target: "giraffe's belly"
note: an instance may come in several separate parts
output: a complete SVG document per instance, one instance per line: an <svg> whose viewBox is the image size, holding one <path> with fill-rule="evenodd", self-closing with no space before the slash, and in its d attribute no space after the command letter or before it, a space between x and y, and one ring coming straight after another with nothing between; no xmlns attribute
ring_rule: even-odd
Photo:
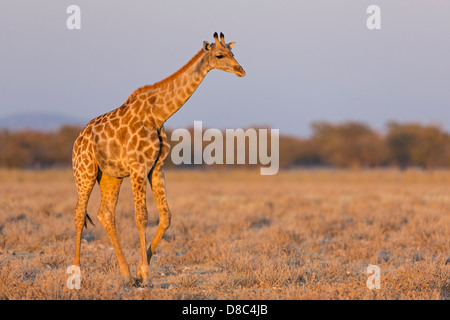
<svg viewBox="0 0 450 320"><path fill-rule="evenodd" d="M124 178L130 176L130 169L126 167L121 165L117 166L118 165L104 164L99 164L99 169L104 173L110 176L118 178Z"/></svg>
<svg viewBox="0 0 450 320"><path fill-rule="evenodd" d="M120 178L126 177L130 175L130 170L128 165L126 161L126 145L117 140L111 139L96 139L94 136L93 150L94 148L94 155L99 168L102 172L110 176Z"/></svg>
<svg viewBox="0 0 450 320"><path fill-rule="evenodd" d="M94 146L94 152L99 167L102 172L114 177L121 178L130 176L132 170L138 170L147 174L153 167L158 157L159 148L156 147L154 141L149 141L145 139L140 140L136 145L132 143L134 139L131 139L129 143L119 143L114 140L105 141Z"/></svg>
<svg viewBox="0 0 450 320"><path fill-rule="evenodd" d="M117 157L105 157L99 156L103 153L99 150L98 155L96 151L97 162L100 170L104 173L110 176L120 178L128 177L130 174L130 168L124 159Z"/></svg>

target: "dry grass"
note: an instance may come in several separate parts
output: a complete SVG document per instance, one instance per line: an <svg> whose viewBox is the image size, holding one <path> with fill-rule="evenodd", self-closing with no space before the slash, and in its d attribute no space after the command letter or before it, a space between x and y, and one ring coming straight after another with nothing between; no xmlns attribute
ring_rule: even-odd
<svg viewBox="0 0 450 320"><path fill-rule="evenodd" d="M82 290L70 290L65 286L68 276L65 272L72 262L74 247L73 209L76 201L75 185L70 171L25 172L21 171L0 171L0 299L394 299L450 299L450 171L425 172L414 170L404 172L379 170L358 172L318 170L281 172L275 176L259 176L257 172L239 171L168 171L166 175L168 198L173 215L172 224L161 242L151 263L151 274L154 286L141 288L122 282L114 252L104 229L95 217L99 204L98 186L94 190L88 210L96 226L85 229L82 251ZM138 238L134 220L133 201L129 181L124 181L117 210L117 226L123 249L134 275L139 261ZM369 263L379 265L382 273L380 290L370 290L365 286L368 275L364 272ZM156 230L157 218L156 209L150 193L148 199L150 216L147 238L151 239Z"/></svg>

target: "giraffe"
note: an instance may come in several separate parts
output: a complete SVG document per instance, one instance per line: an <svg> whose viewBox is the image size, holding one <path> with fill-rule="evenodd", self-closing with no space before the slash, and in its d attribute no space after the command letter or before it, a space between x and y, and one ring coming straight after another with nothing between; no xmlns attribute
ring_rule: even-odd
<svg viewBox="0 0 450 320"><path fill-rule="evenodd" d="M215 43L203 42L203 47L194 57L175 73L160 81L137 89L131 94L122 106L91 120L81 132L74 143L72 161L78 196L75 211L76 236L74 265L80 266L80 253L82 230L87 227L86 219L93 223L86 210L88 201L96 180L100 186L101 202L97 217L106 230L117 256L121 274L126 278L131 280L130 271L119 242L115 222L115 210L121 184L125 177L130 177L135 207L135 221L139 235L141 260L138 266L137 277L144 283L150 283L149 276L150 272L149 267L150 260L165 231L170 227L171 215L166 198L163 165L170 148L164 128L164 124L190 97L210 70L217 69L232 73L241 78L247 74L235 59L231 51L235 42L225 43L224 34L213 33ZM146 203L147 178L150 183L151 189L159 214L159 222L156 233L148 248L145 235L148 218Z"/></svg>

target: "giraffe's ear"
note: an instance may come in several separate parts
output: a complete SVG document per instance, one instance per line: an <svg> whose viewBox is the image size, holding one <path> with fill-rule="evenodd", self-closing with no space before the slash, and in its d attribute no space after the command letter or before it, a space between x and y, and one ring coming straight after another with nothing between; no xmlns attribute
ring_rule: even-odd
<svg viewBox="0 0 450 320"><path fill-rule="evenodd" d="M227 47L228 46L230 50L234 47L235 43L236 42L232 42L228 43Z"/></svg>
<svg viewBox="0 0 450 320"><path fill-rule="evenodd" d="M207 41L203 41L203 50L206 52L210 51L211 47L209 42Z"/></svg>

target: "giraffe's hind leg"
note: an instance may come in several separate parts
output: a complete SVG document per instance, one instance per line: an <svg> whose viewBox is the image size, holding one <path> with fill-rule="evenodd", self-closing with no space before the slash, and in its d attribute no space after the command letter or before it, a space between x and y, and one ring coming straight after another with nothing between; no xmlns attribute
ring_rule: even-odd
<svg viewBox="0 0 450 320"><path fill-rule="evenodd" d="M80 266L80 252L82 231L84 226L86 226L86 216L90 220L87 214L86 210L89 198L97 177L98 169L92 148L91 138L88 133L90 129L88 125L79 135L74 144L72 156L73 166L73 171L75 178L78 196L75 211L75 217L76 237L75 250L74 265Z"/></svg>
<svg viewBox="0 0 450 320"><path fill-rule="evenodd" d="M95 183L96 176L96 172L92 172L91 174L81 174L78 167L74 167L78 196L77 203L75 209L75 219L76 235L75 250L74 265L80 266L80 255L81 241L82 231L86 224L86 220L87 214L86 210L89 198L93 187ZM89 221L91 219L88 217Z"/></svg>
<svg viewBox="0 0 450 320"><path fill-rule="evenodd" d="M159 215L159 222L157 230L155 235L147 251L147 258L149 264L150 260L158 245L163 235L170 226L171 218L171 214L167 202L165 192L165 182L164 173L161 167L157 167L149 178L152 182L152 190L155 201L158 209Z"/></svg>
<svg viewBox="0 0 450 320"><path fill-rule="evenodd" d="M171 218L171 213L167 204L165 188L165 179L163 169L162 167L170 149L170 145L167 140L167 137L163 129L159 133L161 144L160 154L157 162L155 166L148 176L148 178L152 187L152 191L159 213L159 224L155 235L147 251L147 260L150 264L150 260L163 235L170 226Z"/></svg>
<svg viewBox="0 0 450 320"><path fill-rule="evenodd" d="M103 173L98 177L101 193L101 201L98 218L105 228L108 234L116 254L118 261L121 273L124 277L130 279L130 273L129 268L121 248L116 230L115 219L115 210L122 179L113 177Z"/></svg>

